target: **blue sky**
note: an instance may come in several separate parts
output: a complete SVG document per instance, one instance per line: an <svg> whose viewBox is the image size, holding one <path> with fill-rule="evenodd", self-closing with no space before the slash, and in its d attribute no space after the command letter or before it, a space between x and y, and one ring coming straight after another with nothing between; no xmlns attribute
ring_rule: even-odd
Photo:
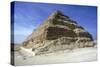
<svg viewBox="0 0 100 67"><path fill-rule="evenodd" d="M25 2L14 2L14 14L12 12L12 16L14 15L14 37L15 43L20 43L24 41L31 32L32 34L32 32L39 24L43 23L43 21L47 19L49 15L55 11L55 10L59 10L60 11L64 14L68 16L72 19L76 21L77 21L78 24L82 26L89 32L92 34L93 38L96 38L97 34L97 7L95 6L82 6L76 5L72 6L74 5L59 4L55 4L41 3Z"/></svg>

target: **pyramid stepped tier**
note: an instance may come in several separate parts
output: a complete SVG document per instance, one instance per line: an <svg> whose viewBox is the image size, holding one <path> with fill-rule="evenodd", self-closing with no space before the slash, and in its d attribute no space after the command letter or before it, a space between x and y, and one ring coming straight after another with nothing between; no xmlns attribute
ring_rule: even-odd
<svg viewBox="0 0 100 67"><path fill-rule="evenodd" d="M48 49L49 51L49 48L53 50L52 46L53 48L55 45L55 41L56 43L57 45L58 43L57 49L61 49L63 47L64 50L66 47L67 50L69 44L71 46L69 46L70 48L73 44L73 47L77 46L78 47L86 47L87 45L90 46L92 46L87 44L90 44L93 40L92 35L83 28L82 26L78 25L78 23L70 18L71 17L66 16L59 11L56 11L50 15L47 19L48 20L46 20L35 29L32 33L32 35L31 33L23 43L23 46L26 48L31 48L36 49L40 47L46 46L48 42L52 42L53 41L52 45L50 46L49 44ZM64 44L66 44L65 48L64 47L63 43ZM56 46L54 49L56 50ZM61 46L62 44L63 46Z"/></svg>
<svg viewBox="0 0 100 67"><path fill-rule="evenodd" d="M48 30L47 33L47 40L52 40L57 39L61 37L76 37L75 31L74 33L72 30L70 30L66 29L57 27L50 27L46 30ZM49 34L50 33L52 34ZM55 36L55 34L56 34L56 35Z"/></svg>

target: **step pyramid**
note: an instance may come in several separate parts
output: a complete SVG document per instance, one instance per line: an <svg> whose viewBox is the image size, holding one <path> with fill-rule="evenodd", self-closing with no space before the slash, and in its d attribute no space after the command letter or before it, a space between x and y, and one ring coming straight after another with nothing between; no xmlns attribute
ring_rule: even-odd
<svg viewBox="0 0 100 67"><path fill-rule="evenodd" d="M34 49L45 46L46 44L47 46L47 43L52 41L56 42L57 45L60 41L60 44L62 44L60 45L61 47L58 47L57 49L60 48L58 49L62 48L62 47L61 45L65 44L67 44L67 46L73 43L74 47L75 47L76 44L78 48L79 47L85 47L89 46L87 47L92 46L88 44L91 43L93 40L92 35L88 32L81 26L75 21L70 18L71 17L64 15L60 10L59 12L58 10L54 12L41 24L31 33L23 43L23 47L28 48L36 48ZM51 47L54 45L55 45L54 43ZM56 49L56 48L57 47L53 48L54 49ZM64 45L63 48L64 47L65 47Z"/></svg>

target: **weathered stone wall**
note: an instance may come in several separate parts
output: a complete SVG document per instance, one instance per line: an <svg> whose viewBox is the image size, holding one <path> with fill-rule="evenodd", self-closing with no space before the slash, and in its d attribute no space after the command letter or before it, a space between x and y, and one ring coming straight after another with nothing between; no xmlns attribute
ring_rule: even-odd
<svg viewBox="0 0 100 67"><path fill-rule="evenodd" d="M63 37L76 37L76 35L72 30L68 30L63 28L55 27L50 27L46 30L48 30L47 33L47 40L52 40L57 39Z"/></svg>

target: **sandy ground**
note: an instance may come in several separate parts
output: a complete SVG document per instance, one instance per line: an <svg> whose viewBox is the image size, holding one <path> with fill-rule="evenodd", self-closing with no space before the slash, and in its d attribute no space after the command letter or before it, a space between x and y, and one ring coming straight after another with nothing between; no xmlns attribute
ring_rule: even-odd
<svg viewBox="0 0 100 67"><path fill-rule="evenodd" d="M53 53L45 54L34 56L32 56L24 58L24 56L22 56L19 52L15 52L15 65L17 66L22 65L20 66L25 65L42 64L50 64L54 63L52 64L57 63L67 63L72 62L70 63L77 62L83 62L96 61L97 59L97 48L91 47L87 48L80 48L72 50L66 50L58 51Z"/></svg>

